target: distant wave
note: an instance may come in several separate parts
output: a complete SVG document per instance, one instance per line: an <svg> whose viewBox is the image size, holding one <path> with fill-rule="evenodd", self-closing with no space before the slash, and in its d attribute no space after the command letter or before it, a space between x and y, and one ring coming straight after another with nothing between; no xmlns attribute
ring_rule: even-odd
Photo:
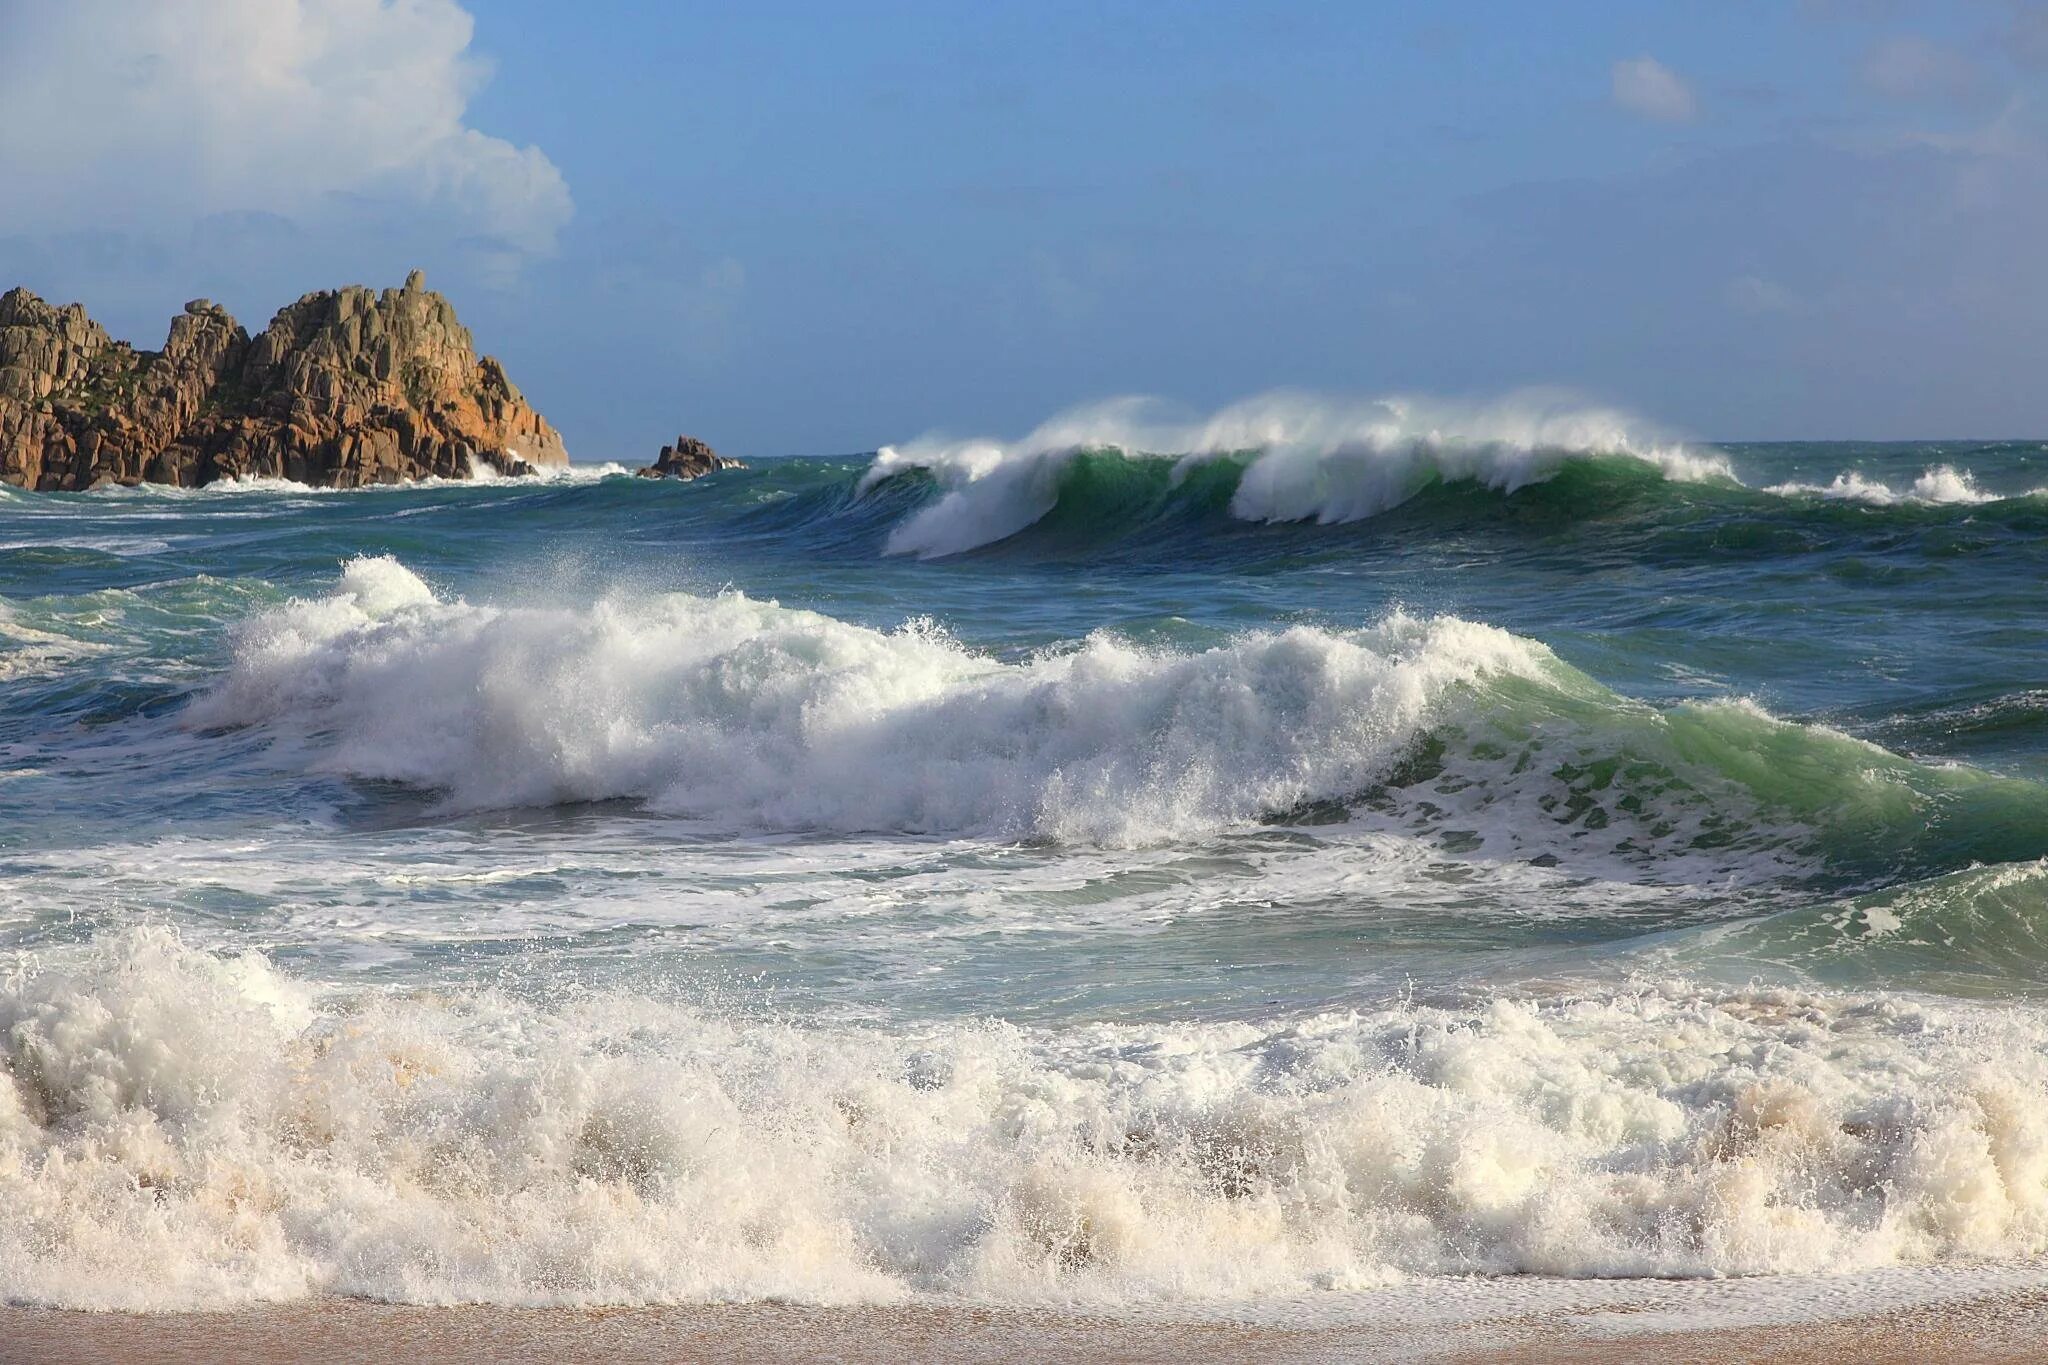
<svg viewBox="0 0 2048 1365"><path fill-rule="evenodd" d="M1579 472L1588 513L1617 496L1650 496L1643 483L1698 490L1694 496L1712 506L1718 489L1731 497L1898 508L1966 508L2039 497L2047 488L2006 495L1984 489L1971 471L1940 463L1898 486L1854 469L1823 482L1785 481L1758 488L1742 484L1727 454L1662 436L1637 418L1532 391L1488 404L1456 405L1408 398L1349 403L1290 394L1266 395L1196 420L1175 421L1150 399L1124 399L1061 413L1021 440L923 438L879 451L860 480L863 493L913 477L930 480L932 494L886 531L884 552L935 559L995 544L1054 522L1127 535L1192 511L1255 523L1351 524L1460 488L1511 496Z"/></svg>
<svg viewBox="0 0 2048 1365"><path fill-rule="evenodd" d="M1976 505L2000 500L2000 495L1980 489L1972 473L1947 465L1932 466L1903 488L1896 488L1853 471L1842 472L1825 485L1789 482L1770 486L1763 491L1784 496L1807 495L1886 506L1915 503Z"/></svg>
<svg viewBox="0 0 2048 1365"><path fill-rule="evenodd" d="M231 672L184 715L191 728L258 725L327 770L437 790L452 807L468 809L630 798L731 831L884 831L1126 845L1186 840L1249 825L1361 821L1416 833L1481 858L1533 858L1654 881L1933 871L2048 854L2048 788L1959 766L1927 766L1826 728L1788 723L1738 701L1655 708L1615 694L1533 642L1475 622L1394 614L1371 629L1256 631L1202 652L1162 652L1099 633L1072 649L1009 664L970 651L926 623L886 633L736 595L609 597L580 609L479 606L440 598L394 558L353 560L334 593L260 613L239 630Z"/></svg>
<svg viewBox="0 0 2048 1365"><path fill-rule="evenodd" d="M1610 411L1577 406L1554 395L1529 392L1488 405L1458 406L1404 399L1344 404L1287 393L1268 395L1234 405L1202 420L1176 422L1150 399L1124 399L1063 413L1017 443L929 438L879 451L863 482L864 489L910 469L927 470L940 484L942 495L890 532L887 551L929 557L953 554L1014 535L1054 509L1065 469L1086 451L1169 462L1176 483L1204 462L1236 457L1243 466L1229 504L1232 515L1247 521L1353 522L1396 507L1433 483L1470 482L1507 493L1551 477L1567 460L1584 455L1618 455L1640 461L1671 479L1733 478L1725 459L1642 434L1642 424Z"/></svg>

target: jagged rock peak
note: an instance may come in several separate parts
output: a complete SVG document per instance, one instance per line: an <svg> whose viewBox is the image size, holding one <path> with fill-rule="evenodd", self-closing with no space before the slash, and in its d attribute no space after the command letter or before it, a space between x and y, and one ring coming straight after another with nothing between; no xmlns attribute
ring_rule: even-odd
<svg viewBox="0 0 2048 1365"><path fill-rule="evenodd" d="M54 307L27 290L17 287L0 296L0 398L33 403L78 380L94 357L113 344L104 329L90 319L81 305L74 303L61 308Z"/></svg>
<svg viewBox="0 0 2048 1365"><path fill-rule="evenodd" d="M174 319L161 352L143 352L111 339L76 303L56 309L22 288L0 295L0 482L48 490L83 489L108 482L201 484L221 478L271 477L342 487L431 476L469 478L480 462L512 474L567 461L560 436L524 399L495 359L477 356L473 339L443 296L425 289L423 273L414 270L402 290L353 287L313 292L284 307L253 340L219 305L196 298Z"/></svg>

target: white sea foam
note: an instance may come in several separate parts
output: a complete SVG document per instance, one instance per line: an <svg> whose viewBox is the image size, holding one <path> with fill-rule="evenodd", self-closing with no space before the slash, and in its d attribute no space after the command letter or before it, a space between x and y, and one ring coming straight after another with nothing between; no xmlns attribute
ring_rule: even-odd
<svg viewBox="0 0 2048 1365"><path fill-rule="evenodd" d="M606 478L624 476L630 473L624 465L614 462L545 464L529 466L529 472L521 475L504 475L488 462L474 457L471 462L471 482L514 485L534 483L553 484L576 484L596 482ZM465 481L432 477L419 483L434 486L458 486Z"/></svg>
<svg viewBox="0 0 2048 1365"><path fill-rule="evenodd" d="M172 549L171 542L158 537L109 535L105 536L58 536L47 538L27 538L0 543L0 552L34 549L86 549L123 557L160 555Z"/></svg>
<svg viewBox="0 0 2048 1365"><path fill-rule="evenodd" d="M263 614L241 631L229 677L188 712L197 727L259 722L315 741L336 770L443 790L457 806L486 807L628 797L737 828L953 832L1121 843L1168 839L1247 822L1305 801L1349 794L1380 774L1461 685L1494 673L1554 667L1545 649L1485 625L1395 616L1372 630L1262 632L1196 655L1162 654L1098 634L1071 651L1007 665L970 651L926 623L884 633L733 594L602 599L588 609L501 608L442 601L395 559L353 560L334 595Z"/></svg>
<svg viewBox="0 0 2048 1365"><path fill-rule="evenodd" d="M23 620L21 610L5 599L0 597L0 681L57 675L81 658L105 652L108 647L101 643L42 629Z"/></svg>
<svg viewBox="0 0 2048 1365"><path fill-rule="evenodd" d="M1457 405L1409 398L1349 403L1281 392L1246 400L1200 420L1176 419L1153 400L1126 398L1064 412L1019 441L926 439L881 449L864 479L863 488L912 468L930 470L944 492L890 533L887 551L930 557L952 554L1011 536L1044 516L1056 503L1061 472L1081 450L1102 449L1177 459L1182 473L1191 463L1240 453L1252 455L1232 502L1233 514L1246 520L1343 522L1363 519L1397 506L1432 483L1469 481L1509 493L1549 478L1575 455L1617 455L1641 460L1673 479L1731 478L1725 459L1650 433L1641 421L1532 390L1485 405Z"/></svg>
<svg viewBox="0 0 2048 1365"><path fill-rule="evenodd" d="M1925 504L1977 504L1999 500L2000 495L1981 489L1970 472L1947 465L1930 466L1904 488L1897 488L1853 470L1840 473L1825 485L1793 481L1770 486L1763 491L1786 496L1814 496L1886 506L1914 503Z"/></svg>
<svg viewBox="0 0 2048 1365"><path fill-rule="evenodd" d="M371 484L351 489L321 486L276 477L252 476L221 479L193 488L147 483L129 486L115 485L93 491L92 497L113 499L164 498L204 499L240 495L318 496L442 488L455 489L592 483L629 473L623 465L613 462L533 466L529 475L513 476L502 475L487 462L473 459L471 478L453 479L436 476L390 484Z"/></svg>
<svg viewBox="0 0 2048 1365"><path fill-rule="evenodd" d="M2048 1252L2048 1027L2036 1013L1755 990L1711 993L1676 985L1461 1006L1406 1003L1287 1021L1027 1029L996 1023L882 1029L752 1022L642 995L555 995L549 1004L485 989L381 993L313 990L252 955L203 955L162 930L130 930L26 960L0 986L0 1291L16 1301L136 1308L192 1307L329 1292L417 1302L680 1302L775 1296L822 1302L881 1302L934 1291L1002 1302L1132 1303L1310 1293L1438 1273L1671 1276L1837 1271Z"/></svg>

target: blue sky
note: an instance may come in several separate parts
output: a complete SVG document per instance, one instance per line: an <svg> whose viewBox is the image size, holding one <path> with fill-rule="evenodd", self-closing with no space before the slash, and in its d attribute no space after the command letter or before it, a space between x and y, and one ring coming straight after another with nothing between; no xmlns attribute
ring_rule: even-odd
<svg viewBox="0 0 2048 1365"><path fill-rule="evenodd" d="M23 189L0 205L0 280L86 304L118 334L157 345L169 313L197 293L224 301L253 329L298 292L348 281L394 283L418 263L584 458L635 459L683 429L740 454L855 451L933 430L1018 434L1064 406L1117 394L1149 392L1200 410L1273 387L1484 398L1527 385L1565 386L1699 438L2048 435L2048 5L2009 0L1675 0L1662 4L589 4L515 0L0 0L0 176Z"/></svg>

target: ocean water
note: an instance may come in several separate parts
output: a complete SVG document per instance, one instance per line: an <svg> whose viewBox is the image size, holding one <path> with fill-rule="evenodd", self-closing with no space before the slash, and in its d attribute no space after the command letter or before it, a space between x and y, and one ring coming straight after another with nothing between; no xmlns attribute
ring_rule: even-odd
<svg viewBox="0 0 2048 1365"><path fill-rule="evenodd" d="M864 456L774 459L685 485L588 465L550 478L328 493L277 485L0 497L0 1297L59 1305L178 1309L332 1293L428 1303L888 1302L924 1296L1106 1308L1296 1302L1443 1276L1763 1277L2031 1263L2048 1251L2048 443L1712 445L1647 438L1624 416L1524 402L1455 410L1268 399L1189 421L1126 403L1064 414L1020 442L923 440Z"/></svg>

